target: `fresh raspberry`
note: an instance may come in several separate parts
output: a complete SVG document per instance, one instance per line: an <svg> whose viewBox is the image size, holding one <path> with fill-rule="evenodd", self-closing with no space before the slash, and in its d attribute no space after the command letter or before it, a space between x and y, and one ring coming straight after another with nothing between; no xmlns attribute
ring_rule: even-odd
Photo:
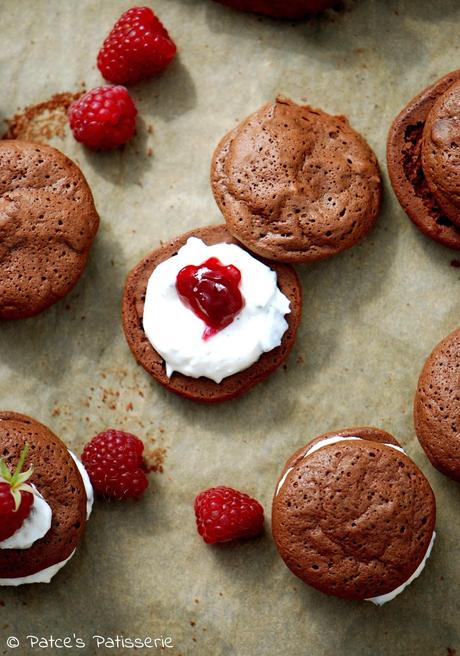
<svg viewBox="0 0 460 656"><path fill-rule="evenodd" d="M14 472L10 471L4 460L0 460L0 541L5 540L13 535L21 526L30 513L34 502L34 498L33 489L26 482L34 472L31 466L26 472L22 472L22 468L24 464L28 451L28 444L22 450Z"/></svg>
<svg viewBox="0 0 460 656"><path fill-rule="evenodd" d="M126 88L122 86L106 86L92 89L71 104L69 111L69 120L71 129L76 140L93 149L113 149L126 143L135 134L135 120L137 113L135 105Z"/></svg>
<svg viewBox="0 0 460 656"><path fill-rule="evenodd" d="M133 7L121 15L104 42L98 54L97 61L98 68L105 79L116 84L133 84L143 79L148 78L163 71L173 59L176 53L176 46L169 36L166 30L149 7Z"/></svg>
<svg viewBox="0 0 460 656"><path fill-rule="evenodd" d="M82 461L87 471L95 491L106 498L121 499L129 497L137 497L143 494L148 486L148 481L144 471L143 452L144 446L141 440L129 433L113 429L109 429L97 435L85 446L82 456Z"/></svg>
<svg viewBox="0 0 460 656"><path fill-rule="evenodd" d="M195 512L198 532L208 544L227 541L239 538L246 538L255 536L263 531L264 517L263 507L258 502L247 495L229 487L220 486L201 492L195 499Z"/></svg>

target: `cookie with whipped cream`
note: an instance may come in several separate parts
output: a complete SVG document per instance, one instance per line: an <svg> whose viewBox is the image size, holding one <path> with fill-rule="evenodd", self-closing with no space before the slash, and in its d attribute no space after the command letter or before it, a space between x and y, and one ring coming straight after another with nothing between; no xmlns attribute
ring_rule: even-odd
<svg viewBox="0 0 460 656"><path fill-rule="evenodd" d="M377 159L363 137L354 130L344 116L333 116L309 106L301 106L283 97L278 97L275 102L266 104L223 137L212 156L211 183L214 196L231 234L253 252L268 259L288 263L304 263L327 258L353 246L369 232L377 219L381 200L381 180Z"/></svg>
<svg viewBox="0 0 460 656"><path fill-rule="evenodd" d="M36 315L61 299L71 291L79 279L85 267L90 249L97 231L99 222L91 191L79 167L61 152L47 145L15 140L0 141L0 319L19 319Z"/></svg>
<svg viewBox="0 0 460 656"><path fill-rule="evenodd" d="M286 463L276 488L272 510L272 531L279 553L291 571L305 582L322 592L344 598L368 600L380 605L394 598L420 574L431 551L435 536L436 505L434 495L429 483L417 466L404 452L393 436L377 428L359 427L324 434L298 450Z"/></svg>
<svg viewBox="0 0 460 656"><path fill-rule="evenodd" d="M441 472L455 480L460 481L460 408L459 404L460 392L459 372L460 368L460 329L457 329L441 341L434 349L426 361L419 378L414 404L414 420L416 433L421 445L432 464Z"/></svg>
<svg viewBox="0 0 460 656"><path fill-rule="evenodd" d="M301 18L314 15L338 4L337 0L216 0L219 2L234 9L262 14L276 18Z"/></svg>
<svg viewBox="0 0 460 656"><path fill-rule="evenodd" d="M263 380L286 360L293 345L301 315L301 290L297 275L291 266L264 262L245 249L231 236L222 224L191 231L162 246L142 260L129 274L126 282L122 308L123 325L127 341L136 360L156 380L170 391L193 400L209 403L219 402L239 396Z"/></svg>
<svg viewBox="0 0 460 656"><path fill-rule="evenodd" d="M23 449L28 444L28 452L25 464L32 469L30 484L34 494L34 500L30 514L19 529L9 538L0 542L0 585L13 586L38 582L48 582L68 561L73 555L82 536L93 503L93 491L86 471L75 455L68 451L64 443L45 426L30 417L13 412L0 412L0 454L9 469L14 470Z"/></svg>
<svg viewBox="0 0 460 656"><path fill-rule="evenodd" d="M452 121L447 128L445 112L445 101L450 98L458 98L458 84L460 80L460 69L448 74L425 89L409 102L395 119L389 132L387 144L387 165L392 187L401 205L408 216L420 231L437 242L454 249L460 249L460 213L453 202L451 176L445 176L442 166L453 155L452 163L455 177L455 156L456 140L449 140L453 125ZM453 88L454 95L450 96Z"/></svg>

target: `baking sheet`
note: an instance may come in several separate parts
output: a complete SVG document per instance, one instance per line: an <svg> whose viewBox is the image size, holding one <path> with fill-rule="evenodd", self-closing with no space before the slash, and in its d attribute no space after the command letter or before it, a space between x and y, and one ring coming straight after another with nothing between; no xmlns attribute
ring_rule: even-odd
<svg viewBox="0 0 460 656"><path fill-rule="evenodd" d="M0 590L0 654L58 653L127 654L129 648L98 648L92 636L169 637L174 645L160 653L203 656L340 655L445 656L460 653L459 542L460 487L431 468L414 436L411 407L419 371L431 348L460 322L460 272L450 262L459 256L420 235L402 212L390 189L384 163L386 132L394 116L417 91L459 65L460 4L455 0L348 0L344 11L296 25L233 12L207 0L157 0L151 3L179 45L181 55L162 77L133 87L140 114L138 136L123 152L95 154L83 150L69 134L49 140L80 164L93 190L102 223L85 275L69 298L35 319L0 324L0 406L29 414L48 425L78 452L89 437L110 425L138 433L165 471L152 473L149 491L140 503L98 503L78 553L52 584ZM381 161L386 187L383 210L376 228L361 245L330 260L300 269L304 292L304 318L288 364L242 399L215 407L203 407L168 394L136 365L122 335L119 304L126 273L146 252L185 230L221 220L207 181L212 150L224 132L279 92L349 118L353 126L366 136ZM285 460L298 447L325 430L370 423L394 433L429 478L438 499L438 538L424 574L402 595L383 608L327 597L296 580L277 556L269 531L270 503L276 480ZM124 1L1 0L0 119L56 94L102 83L95 64L97 50L111 24L131 3ZM206 547L196 534L192 505L196 492L218 483L242 488L262 501L268 513L265 536L237 546ZM27 636L71 638L74 648L31 647ZM20 648L7 648L8 636L18 637ZM150 654L161 650L141 649L135 653ZM75 647L77 636L87 647Z"/></svg>

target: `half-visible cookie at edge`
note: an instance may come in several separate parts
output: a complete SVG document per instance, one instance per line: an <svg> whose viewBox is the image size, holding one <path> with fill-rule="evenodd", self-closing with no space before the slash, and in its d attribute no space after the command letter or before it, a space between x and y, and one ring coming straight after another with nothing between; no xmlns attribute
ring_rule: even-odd
<svg viewBox="0 0 460 656"><path fill-rule="evenodd" d="M424 128L422 144L422 163L425 176L429 187L444 212L453 223L460 227L460 79L446 90L436 101L430 111Z"/></svg>
<svg viewBox="0 0 460 656"><path fill-rule="evenodd" d="M455 480L460 481L460 329L457 329L440 342L434 349L425 363L420 376L414 402L414 418L416 434L426 454L433 465L441 472Z"/></svg>
<svg viewBox="0 0 460 656"><path fill-rule="evenodd" d="M44 425L29 417L13 412L0 412L0 453L11 469L16 465L21 451L26 443L30 446L24 468L33 465L34 470L30 482L35 485L52 510L52 522L51 527L44 537L38 540L28 549L0 549L0 579L27 577L63 561L70 557L80 541L86 524L86 514L87 498L84 484L79 471L65 444Z"/></svg>
<svg viewBox="0 0 460 656"><path fill-rule="evenodd" d="M280 96L274 103L268 103L223 137L214 152L211 169L211 183L215 199L225 218L229 231L250 250L267 259L291 263L305 263L330 257L354 245L367 234L374 224L380 208L381 184L378 164L375 156L363 137L353 130L344 116L332 116L320 110L298 105Z"/></svg>
<svg viewBox="0 0 460 656"><path fill-rule="evenodd" d="M18 319L36 315L68 294L78 281L85 267L91 245L98 229L99 221L90 188L78 166L58 150L46 145L14 140L0 141L0 319Z"/></svg>
<svg viewBox="0 0 460 656"><path fill-rule="evenodd" d="M440 206L438 201L429 188L422 165L422 140L425 124L430 111L435 103L456 81L460 80L460 69L445 76L413 98L394 120L389 132L387 144L387 164L392 187L403 209L420 231L437 242L454 249L460 249L460 230L447 216Z"/></svg>
<svg viewBox="0 0 460 656"><path fill-rule="evenodd" d="M224 225L215 225L190 231L165 244L142 260L129 274L126 282L122 307L123 327L128 344L137 362L156 380L170 391L190 399L207 403L214 403L231 399L239 396L263 380L286 360L292 348L301 316L301 292L299 280L293 268L289 266L270 262L263 262L276 272L279 290L290 300L290 313L285 316L288 326L280 346L264 354L248 369L224 378L220 384L204 377L195 379L175 372L169 379L163 359L155 350L149 341L143 329L143 313L147 283L153 271L158 264L171 257L186 243L189 237L198 237L207 244L229 243L241 246L228 232Z"/></svg>

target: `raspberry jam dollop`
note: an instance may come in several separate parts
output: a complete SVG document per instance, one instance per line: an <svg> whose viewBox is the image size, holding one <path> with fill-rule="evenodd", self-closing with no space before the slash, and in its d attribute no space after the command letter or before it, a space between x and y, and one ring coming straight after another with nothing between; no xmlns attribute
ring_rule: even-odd
<svg viewBox="0 0 460 656"><path fill-rule="evenodd" d="M176 279L176 289L182 302L206 323L206 327L202 336L205 341L232 323L236 316L240 313L244 306L244 300L239 287L241 280L241 271L233 265L224 265L214 256L199 265L188 265L180 270Z"/></svg>

